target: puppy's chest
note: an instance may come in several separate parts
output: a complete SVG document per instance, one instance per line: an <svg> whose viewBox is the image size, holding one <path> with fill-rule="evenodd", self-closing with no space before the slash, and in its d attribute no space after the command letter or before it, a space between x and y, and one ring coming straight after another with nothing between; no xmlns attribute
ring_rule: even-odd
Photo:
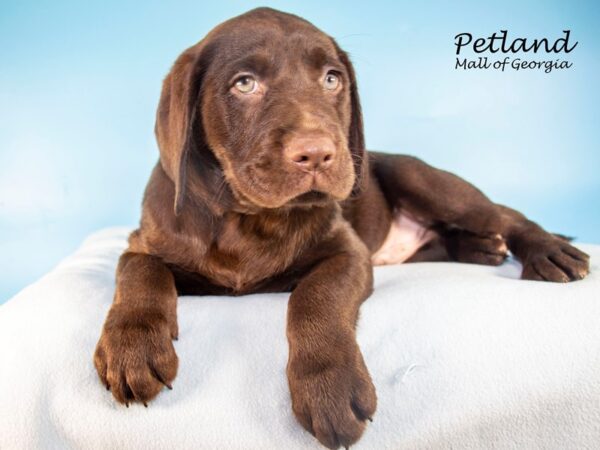
<svg viewBox="0 0 600 450"><path fill-rule="evenodd" d="M261 281L283 272L292 264L307 243L306 230L301 229L295 229L288 223L267 224L261 223L260 226L244 223L238 217L226 221L207 249L199 271L210 280L216 284L230 288L240 293L249 291Z"/></svg>

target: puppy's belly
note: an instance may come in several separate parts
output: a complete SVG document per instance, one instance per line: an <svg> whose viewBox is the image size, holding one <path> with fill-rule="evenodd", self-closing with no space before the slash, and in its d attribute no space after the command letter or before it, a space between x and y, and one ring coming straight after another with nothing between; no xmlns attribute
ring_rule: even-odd
<svg viewBox="0 0 600 450"><path fill-rule="evenodd" d="M412 256L422 247L436 237L436 233L430 230L417 221L413 216L405 212L396 211L388 234L383 244L371 257L373 265L383 265L398 264L406 261Z"/></svg>

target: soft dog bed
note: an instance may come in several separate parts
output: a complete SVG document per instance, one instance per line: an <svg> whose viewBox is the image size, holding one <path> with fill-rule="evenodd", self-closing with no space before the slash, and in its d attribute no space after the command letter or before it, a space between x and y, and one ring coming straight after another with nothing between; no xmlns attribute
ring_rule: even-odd
<svg viewBox="0 0 600 450"><path fill-rule="evenodd" d="M585 280L565 285L517 280L521 266L512 260L499 267L443 263L421 263L375 268L376 292L362 307L358 338L379 395L378 411L356 448L372 449L505 448L598 448L600 437L600 246L579 246L592 255L592 274ZM255 295L243 297L181 297L178 308L180 339L175 344L181 363L172 391L165 390L147 407L118 405L100 383L92 362L93 351L113 295L115 265L126 244L127 229L108 229L89 237L79 250L42 279L22 291L0 309L0 449L53 448L112 449L218 449L321 448L315 439L302 429L292 415L285 372L287 350L284 325L288 294Z"/></svg>

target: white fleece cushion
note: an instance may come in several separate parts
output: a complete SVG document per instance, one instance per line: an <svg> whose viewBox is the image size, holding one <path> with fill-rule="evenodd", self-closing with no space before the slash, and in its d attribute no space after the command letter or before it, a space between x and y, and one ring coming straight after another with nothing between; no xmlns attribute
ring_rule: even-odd
<svg viewBox="0 0 600 450"><path fill-rule="evenodd" d="M450 263L423 263L375 268L376 293L362 306L357 336L379 396L378 410L362 439L353 449L598 448L600 441L600 246L581 245L592 257L592 274L585 280L565 285L517 280L521 267L514 261L495 267ZM91 357L113 295L116 260L126 245L127 229L109 229L90 236L76 253L0 308L0 449L54 448L109 449L288 449L321 448L315 439L302 429L292 415L285 373L287 350L285 327L287 294L254 295L242 297L183 297L179 299L180 340L174 344L181 362L173 391L164 390L148 407L118 405L98 380Z"/></svg>

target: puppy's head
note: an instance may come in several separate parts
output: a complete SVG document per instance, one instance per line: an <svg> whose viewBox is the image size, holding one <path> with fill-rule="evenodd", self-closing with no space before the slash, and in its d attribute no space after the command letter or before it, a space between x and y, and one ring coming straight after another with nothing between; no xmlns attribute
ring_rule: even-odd
<svg viewBox="0 0 600 450"><path fill-rule="evenodd" d="M303 206L344 199L360 189L366 166L361 113L354 72L348 57L331 38L298 17L262 7L230 20L213 29L204 39L181 55L165 80L157 115L156 132L161 154L161 164L176 186L175 207L176 214L184 204L186 185L191 176L199 178L204 185L203 191L214 194L225 184L238 204L256 208L278 208L286 206Z"/></svg>

